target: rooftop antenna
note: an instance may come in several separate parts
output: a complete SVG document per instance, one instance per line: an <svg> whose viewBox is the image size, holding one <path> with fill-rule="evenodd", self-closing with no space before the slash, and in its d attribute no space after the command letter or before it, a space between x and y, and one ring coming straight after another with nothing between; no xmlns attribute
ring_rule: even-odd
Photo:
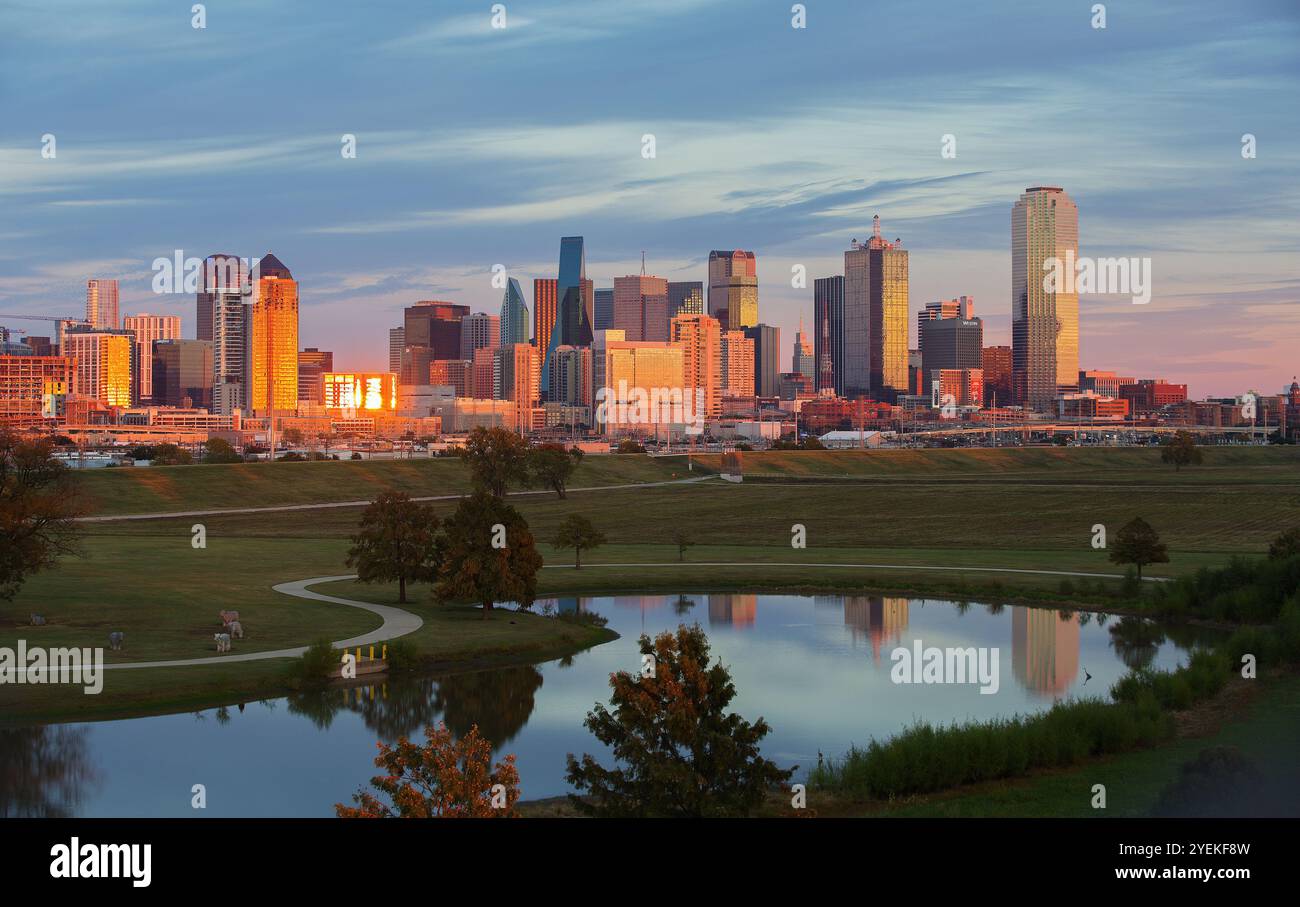
<svg viewBox="0 0 1300 907"><path fill-rule="evenodd" d="M873 238L877 239L881 239L880 222L879 214L873 216Z"/></svg>
<svg viewBox="0 0 1300 907"><path fill-rule="evenodd" d="M641 250L641 276L646 276L645 257L645 250Z"/></svg>

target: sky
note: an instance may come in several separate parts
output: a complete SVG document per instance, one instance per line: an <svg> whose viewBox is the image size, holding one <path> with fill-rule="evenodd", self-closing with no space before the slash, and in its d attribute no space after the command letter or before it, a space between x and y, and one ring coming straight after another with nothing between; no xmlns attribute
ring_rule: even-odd
<svg viewBox="0 0 1300 907"><path fill-rule="evenodd" d="M710 249L751 249L759 256L760 320L780 327L783 370L800 316L811 327L813 278L842 273L843 251L881 215L883 234L910 250L910 305L972 295L989 344L1010 344L1010 212L1026 186L1061 185L1079 205L1081 256L1150 259L1152 296L1144 306L1125 295L1084 295L1080 301L1081 367L1188 383L1193 398L1279 392L1300 370L1300 0L1107 2L1101 29L1092 2L1071 0L804 2L806 28L792 28L792 3L737 0L504 0L504 29L488 2L207 2L205 28L193 28L192 2L7 0L0 7L0 314L82 315L87 277L120 279L123 313L179 314L194 337L194 296L152 292L155 258L277 254L301 283L300 345L334 350L336 369L387 369L387 331L417 299L446 299L496 314L503 291L492 286L494 264L520 280L531 310L533 277L555 277L561 235L585 236L588 274L599 287L640 269L673 280L705 280ZM0 317L0 324L47 335L50 325ZM343 135L356 136L356 158L341 155ZM791 286L794 266L806 269L807 287ZM1255 136L1255 157L1243 157L1243 135ZM943 156L943 136L955 138L955 156Z"/></svg>

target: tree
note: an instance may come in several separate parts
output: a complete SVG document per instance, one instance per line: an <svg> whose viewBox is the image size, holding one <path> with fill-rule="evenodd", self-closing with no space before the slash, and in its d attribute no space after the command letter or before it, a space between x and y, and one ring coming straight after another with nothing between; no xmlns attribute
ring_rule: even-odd
<svg viewBox="0 0 1300 907"><path fill-rule="evenodd" d="M529 458L529 469L532 476L539 483L554 490L561 499L565 498L567 482L576 467L581 455L580 451L575 455L558 444L545 444L530 450Z"/></svg>
<svg viewBox="0 0 1300 907"><path fill-rule="evenodd" d="M645 634L639 639L643 661L653 668L636 674L617 672L610 678L612 712L598 702L584 724L600 742L612 747L615 760L627 768L606 769L586 753L580 762L568 755L566 779L576 790L589 792L587 797L569 795L575 807L586 815L601 817L692 817L745 816L760 804L771 787L787 782L796 767L786 771L759 755L759 743L771 730L761 717L752 725L726 709L736 692L728 671L720 662L709 667L709 644L702 628L680 626L676 633L662 632L653 642Z"/></svg>
<svg viewBox="0 0 1300 907"><path fill-rule="evenodd" d="M75 480L69 469L52 454L54 445L48 438L26 439L8 430L0 429L0 600L12 600L28 576L55 566L59 556L77 554L78 527L75 520L84 510Z"/></svg>
<svg viewBox="0 0 1300 907"><path fill-rule="evenodd" d="M1199 465L1203 459L1202 451L1196 446L1194 438L1190 432L1179 430L1174 436L1162 445L1162 462L1175 465L1177 472L1185 465Z"/></svg>
<svg viewBox="0 0 1300 907"><path fill-rule="evenodd" d="M389 799L387 803L368 791L360 790L353 798L358 807L335 804L337 817L344 818L513 818L518 816L516 805L520 795L518 774L513 753L491 768L491 744L479 734L476 726L458 741L440 721L438 727L426 726L427 745L420 746L401 736L393 747L380 742L375 765L386 773L371 779L371 786Z"/></svg>
<svg viewBox="0 0 1300 907"><path fill-rule="evenodd" d="M1142 579L1142 568L1149 563L1169 563L1166 545L1160 541L1158 534L1143 518L1137 517L1125 525L1116 533L1114 544L1109 553L1110 562L1117 564L1132 564L1136 566L1138 579Z"/></svg>
<svg viewBox="0 0 1300 907"><path fill-rule="evenodd" d="M687 530L679 526L673 529L671 534L674 544L679 548L679 561L684 561L684 554L686 549L696 544L693 538Z"/></svg>
<svg viewBox="0 0 1300 907"><path fill-rule="evenodd" d="M1269 559L1281 560L1300 555L1300 525L1287 530L1278 536L1270 543L1268 555Z"/></svg>
<svg viewBox="0 0 1300 907"><path fill-rule="evenodd" d="M518 511L482 489L461 500L453 514L445 521L438 537L438 580L433 594L441 602L464 600L481 603L485 620L497 601L514 601L529 608L536 597L537 574L543 562L527 523Z"/></svg>
<svg viewBox="0 0 1300 907"><path fill-rule="evenodd" d="M203 459L206 464L223 464L244 462L242 456L238 453L230 442L224 438L218 437L210 437L206 445L206 452Z"/></svg>
<svg viewBox="0 0 1300 907"><path fill-rule="evenodd" d="M570 514L560 524L553 542L554 546L561 549L571 548L575 550L575 568L581 568L581 551L593 549L605 543L607 539L604 533L597 529L587 517L577 514Z"/></svg>
<svg viewBox="0 0 1300 907"><path fill-rule="evenodd" d="M194 459L190 452L171 443L158 444L154 449L151 461L152 466L190 465Z"/></svg>
<svg viewBox="0 0 1300 907"><path fill-rule="evenodd" d="M528 485L530 480L529 471L529 445L521 435L499 427L489 429L479 426L471 432L459 454L469 467L474 485L497 498L503 498L512 484Z"/></svg>
<svg viewBox="0 0 1300 907"><path fill-rule="evenodd" d="M436 577L438 520L431 507L413 501L404 493L388 492L381 495L367 507L362 516L358 533L352 537L353 544L347 556L347 566L357 568L358 581L366 583L398 581L399 585L399 601L405 604L407 582L432 581Z"/></svg>

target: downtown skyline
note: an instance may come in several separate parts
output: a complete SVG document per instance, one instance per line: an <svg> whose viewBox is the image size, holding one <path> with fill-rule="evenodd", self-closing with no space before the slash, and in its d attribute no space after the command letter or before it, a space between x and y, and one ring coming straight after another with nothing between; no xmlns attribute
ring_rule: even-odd
<svg viewBox="0 0 1300 907"><path fill-rule="evenodd" d="M277 251L301 281L301 345L330 349L355 370L386 370L387 332L416 299L447 299L495 315L502 302L491 268L500 262L520 283L532 312L531 280L556 277L555 243L560 236L584 235L587 275L599 289L641 269L670 281L706 280L710 249L748 249L757 254L761 320L793 338L799 319L813 323L813 280L840 273L850 239L866 240L876 213L910 253L909 324L928 302L966 295L979 299L988 345L1010 344L1011 268L1008 239L1011 202L1030 185L1063 185L1079 207L1081 256L1151 256L1155 291L1145 307L1118 296L1080 298L1081 365L1186 380L1191 397L1279 391L1296 371L1291 352L1300 340L1300 277L1293 252L1297 215L1294 99L1300 79L1287 47L1297 21L1281 4L1249 3L1231 11L1195 3L1170 22L1148 4L1112 11L1107 29L1094 31L1077 11L968 10L956 5L925 24L935 56L914 60L883 42L870 93L834 63L834 49L864 12L814 5L807 30L794 30L783 8L740 18L715 2L679 2L611 11L561 4L513 5L505 33L492 33L486 13L444 14L412 7L408 31L293 7L266 14L317 42L309 51L264 29L234 38L222 12L203 31L149 3L113 19L88 6L56 37L12 10L0 76L39 59L55 63L38 97L12 99L13 115L1 127L0 311L77 315L88 276L119 279L122 314L181 315L184 336L194 336L193 297L153 295L150 265L156 257ZM235 112L257 104L268 76L289 94L297 79L324 79L324 89L267 118L238 116L218 136L199 124L156 115L183 102L185 90L159 79L187 54L202 63L251 58L250 66L203 75ZM114 118L88 108L81 82L60 74L59 60L113 68ZM702 89L752 53L765 62L724 111ZM438 59L451 61L464 76L449 92L421 98L426 80L401 87ZM662 51L654 68L619 59L633 40ZM700 52L723 18L735 25L736 46ZM923 23L885 18L871 24L903 37ZM577 91L579 110L555 111L554 96ZM563 76L549 65L578 47L577 63ZM342 134L357 136L357 159L339 158ZM1258 136L1259 157L1242 159L1240 136ZM57 136L58 158L41 159L40 137ZM790 287L791 265L807 267L807 288ZM940 157L942 135L956 135L957 158ZM656 136L656 158L641 157L641 138ZM383 105L360 102L381 89L393 94ZM1234 75L1250 75L1251 92L1234 90ZM1078 40L1048 41L1070 28Z"/></svg>

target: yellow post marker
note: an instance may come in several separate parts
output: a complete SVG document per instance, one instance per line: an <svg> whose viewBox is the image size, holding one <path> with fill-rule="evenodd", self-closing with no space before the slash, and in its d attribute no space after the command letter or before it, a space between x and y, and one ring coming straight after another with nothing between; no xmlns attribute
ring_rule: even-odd
<svg viewBox="0 0 1300 907"><path fill-rule="evenodd" d="M374 647L372 644L369 648L369 660L373 662L374 660Z"/></svg>
<svg viewBox="0 0 1300 907"><path fill-rule="evenodd" d="M356 650L356 660L359 666L361 660L361 647L357 645Z"/></svg>
<svg viewBox="0 0 1300 907"><path fill-rule="evenodd" d="M387 647L386 643L382 645L381 654L381 660L386 660L386 653Z"/></svg>

